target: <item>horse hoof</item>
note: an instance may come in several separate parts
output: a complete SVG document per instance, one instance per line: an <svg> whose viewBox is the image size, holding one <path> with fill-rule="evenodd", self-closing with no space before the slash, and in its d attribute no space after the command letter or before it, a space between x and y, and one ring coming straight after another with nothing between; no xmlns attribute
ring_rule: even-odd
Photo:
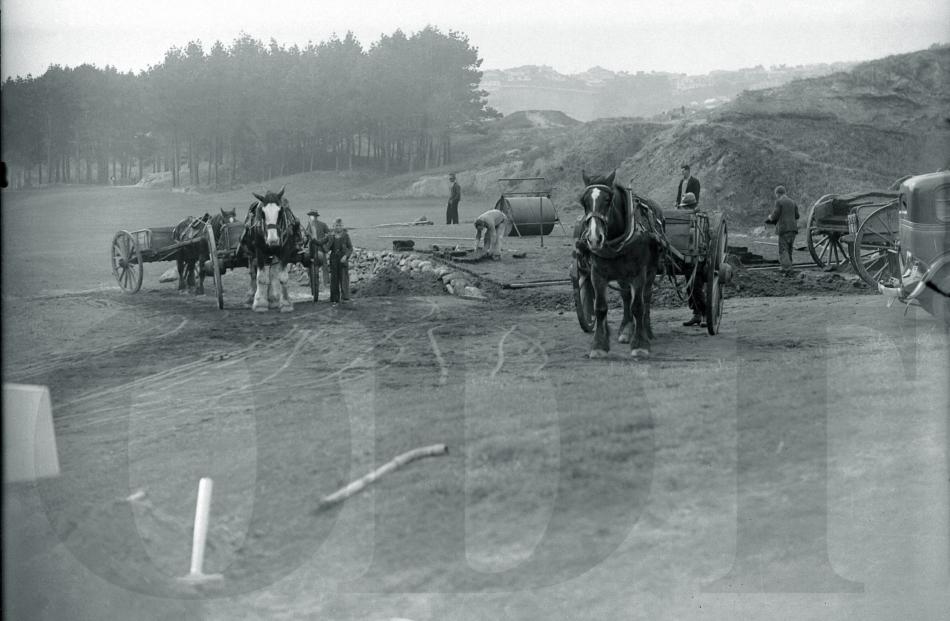
<svg viewBox="0 0 950 621"><path fill-rule="evenodd" d="M259 313L264 313L268 312L269 309L265 307L252 307L252 311Z"/></svg>
<svg viewBox="0 0 950 621"><path fill-rule="evenodd" d="M649 357L650 353L649 350L641 348L636 348L631 350L631 356L635 358L642 358Z"/></svg>
<svg viewBox="0 0 950 621"><path fill-rule="evenodd" d="M293 307L292 305L288 305L280 308L280 312L283 313L288 313L293 312Z"/></svg>
<svg viewBox="0 0 950 621"><path fill-rule="evenodd" d="M593 359L598 358L604 358L608 356L608 352L604 350L593 349L589 354L589 358Z"/></svg>
<svg viewBox="0 0 950 621"><path fill-rule="evenodd" d="M629 336L625 334L621 334L618 338L618 342L621 343L627 343L631 340Z"/></svg>

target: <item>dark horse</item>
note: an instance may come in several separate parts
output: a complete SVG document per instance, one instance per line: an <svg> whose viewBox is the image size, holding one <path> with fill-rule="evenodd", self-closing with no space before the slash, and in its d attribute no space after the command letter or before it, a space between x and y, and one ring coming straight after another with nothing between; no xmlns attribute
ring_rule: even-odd
<svg viewBox="0 0 950 621"><path fill-rule="evenodd" d="M609 281L618 281L623 302L623 318L620 330L619 342L630 342L632 356L647 356L650 351L650 340L653 336L650 321L650 310L653 286L663 249L663 219L661 210L655 203L639 197L620 185L614 183L615 172L607 176L588 177L584 172L583 179L586 186L580 201L584 208L583 231L577 242L577 250L589 260L594 297L595 329L590 358L606 356L609 349L609 329L607 323L607 287Z"/></svg>
<svg viewBox="0 0 950 621"><path fill-rule="evenodd" d="M288 266L295 261L299 253L298 247L301 242L301 231L299 222L285 202L283 196L285 187L277 193L268 191L264 195L252 194L258 200L250 206L245 222L245 230L241 245L248 258L251 283L250 301L254 312L265 312L273 305L279 305L280 312L292 312L293 306L288 294L287 283L289 279ZM279 282L279 297L271 292Z"/></svg>
<svg viewBox="0 0 950 621"><path fill-rule="evenodd" d="M206 264L210 258L208 254L209 248L206 243L195 243L181 248L176 256L179 278L179 291L183 292L186 287L197 295L204 295L204 281L207 274ZM225 223L235 222L236 216L236 209L226 210L222 208L219 213L212 216L206 213L202 217L197 219L189 217L178 223L173 231L173 241L179 242L201 239L206 233L206 227L210 226L216 241L220 238L221 231ZM195 280L196 271L198 275L197 286Z"/></svg>
<svg viewBox="0 0 950 621"><path fill-rule="evenodd" d="M206 244L196 243L190 243L180 247L175 255L179 282L178 289L181 294L187 290L196 294L203 293L203 287L196 289L195 279L196 267L202 253L206 251ZM189 242L201 239L205 232L205 227L210 216L206 214L200 218L189 216L178 223L173 230L171 239L175 242ZM201 279L203 285L203 275Z"/></svg>
<svg viewBox="0 0 950 621"><path fill-rule="evenodd" d="M218 213L210 217L208 224L211 228L216 242L219 242L221 238L221 232L225 224L235 223L236 219L236 209L226 210L222 207ZM196 293L200 295L204 295L204 279L208 274L208 270L206 266L210 258L208 255L208 246L202 245L198 260L198 268L199 278Z"/></svg>

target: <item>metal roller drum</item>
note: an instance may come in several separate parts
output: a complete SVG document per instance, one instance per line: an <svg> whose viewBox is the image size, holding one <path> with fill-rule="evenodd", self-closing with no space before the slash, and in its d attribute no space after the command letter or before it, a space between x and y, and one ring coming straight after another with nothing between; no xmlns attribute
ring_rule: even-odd
<svg viewBox="0 0 950 621"><path fill-rule="evenodd" d="M503 207L506 202L515 225L512 229L510 236L526 236L547 235L551 233L557 220L557 214L551 199L545 196L519 196L517 197L502 197L496 203L495 208L504 211Z"/></svg>

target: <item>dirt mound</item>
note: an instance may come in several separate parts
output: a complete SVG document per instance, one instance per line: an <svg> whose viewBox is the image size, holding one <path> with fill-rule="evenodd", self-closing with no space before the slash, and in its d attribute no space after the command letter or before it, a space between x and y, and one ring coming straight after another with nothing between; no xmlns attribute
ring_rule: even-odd
<svg viewBox="0 0 950 621"><path fill-rule="evenodd" d="M439 280L428 275L401 270L397 267L388 266L380 269L362 284L352 284L352 292L355 297L407 296L448 295L444 287Z"/></svg>

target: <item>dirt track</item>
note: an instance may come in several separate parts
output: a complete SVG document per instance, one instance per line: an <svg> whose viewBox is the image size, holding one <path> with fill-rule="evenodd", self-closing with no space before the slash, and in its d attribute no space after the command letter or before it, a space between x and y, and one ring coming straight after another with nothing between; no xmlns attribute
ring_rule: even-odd
<svg viewBox="0 0 950 621"><path fill-rule="evenodd" d="M4 380L50 386L62 473L60 478L6 489L8 612L36 618L605 619L764 618L780 610L794 618L943 618L948 610L947 384L948 342L944 327L919 310L886 309L877 295L818 295L728 299L720 336L679 326L687 311L676 305L656 309L654 354L648 361L632 361L616 343L609 360L587 360L591 339L580 331L570 307L559 311L531 292L476 303L448 296L361 297L342 307L299 301L293 314L255 314L240 307L244 274L228 274L225 281L228 309L154 285L134 296L114 291L80 292L96 283L59 283L80 293L4 294ZM224 583L198 591L174 581L187 570L197 479L205 475L216 480L206 571L224 573ZM450 456L413 463L332 511L317 512L319 498L405 450L437 442L449 444ZM124 498L140 490L144 499L129 503Z"/></svg>

